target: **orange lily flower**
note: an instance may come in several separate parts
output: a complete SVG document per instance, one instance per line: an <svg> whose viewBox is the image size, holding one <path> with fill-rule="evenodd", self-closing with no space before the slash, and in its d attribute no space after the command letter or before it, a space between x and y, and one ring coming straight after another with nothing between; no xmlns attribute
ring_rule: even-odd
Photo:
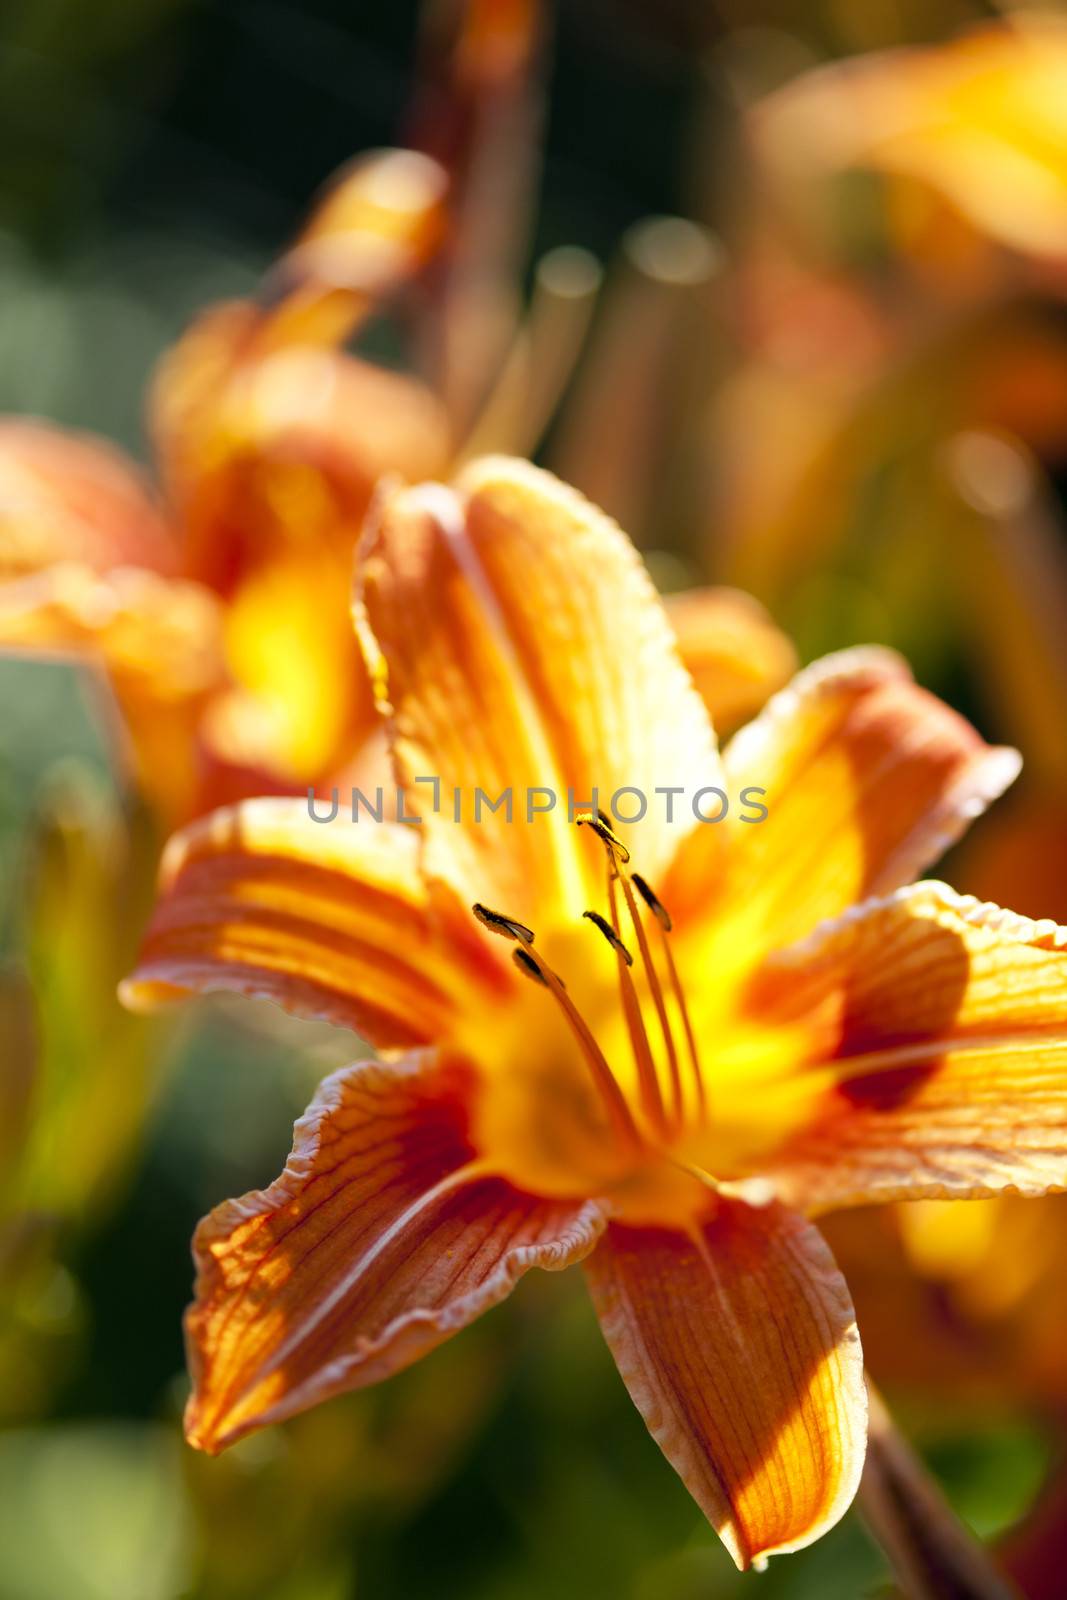
<svg viewBox="0 0 1067 1600"><path fill-rule="evenodd" d="M1067 1380L1062 1349L1067 1257L1067 1204L1059 1193L1034 1202L1008 1193L963 1207L941 1199L881 1208L876 1214L842 1213L829 1220L828 1239L851 1287L864 1339L868 1368L883 1389L936 1399L937 1409L962 1415L978 1405L1001 1409L1005 1403L1028 1410L1044 1429L1062 1429L1067 1415Z"/></svg>
<svg viewBox="0 0 1067 1600"><path fill-rule="evenodd" d="M277 264L259 301L235 302L208 310L163 360L154 388L152 417L166 494L159 504L136 468L111 446L31 419L0 420L0 646L72 652L104 667L130 735L136 781L172 823L236 793L297 788L345 765L375 722L370 690L348 618L351 552L376 480L384 471L417 478L444 465L446 432L441 404L416 379L372 367L338 347L388 294L413 277L437 247L443 232L446 175L436 162L409 151L380 151L356 160L324 195L300 238Z"/></svg>
<svg viewBox="0 0 1067 1600"><path fill-rule="evenodd" d="M430 484L385 494L368 518L357 621L391 737L409 825L312 821L302 801L252 801L200 821L170 842L159 905L124 998L145 1008L189 992L232 989L353 1028L385 1054L331 1076L300 1123L287 1167L273 1186L217 1208L196 1232L197 1294L186 1324L193 1387L186 1422L190 1442L213 1453L260 1426L404 1368L509 1293L526 1270L583 1264L608 1345L651 1432L741 1567L814 1541L850 1504L864 1459L865 1399L861 1351L848 1290L809 1214L877 1199L1045 1192L1067 1186L1067 933L912 879L1017 772L1015 752L988 747L965 721L913 683L901 659L883 649L851 650L805 671L719 754L646 572L620 530L572 490L527 464L496 458L471 464L453 488ZM689 799L716 787L733 801L750 785L765 790L766 820L748 824L732 805L719 826L699 824ZM549 785L561 800L532 816L472 810L474 797ZM595 809L609 795L630 815L647 796L646 815L616 833ZM569 820L565 795L592 808Z"/></svg>
<svg viewBox="0 0 1067 1600"><path fill-rule="evenodd" d="M1052 11L1018 9L1010 17L973 28L944 43L872 53L805 74L762 102L753 130L785 177L801 185L813 176L864 169L883 174L890 186L890 211L902 244L958 280L983 279L983 240L1005 248L1040 275L1059 280L1063 265L1063 229L1067 208L1067 117L1061 83L1067 54L1067 26Z"/></svg>
<svg viewBox="0 0 1067 1600"><path fill-rule="evenodd" d="M0 649L83 657L104 668L122 716L115 728L117 752L125 758L137 786L162 816L175 822L188 817L201 790L202 773L192 754L206 709L226 684L221 609L215 595L179 575L181 553L147 484L122 454L99 439L67 432L34 419L0 418Z"/></svg>
<svg viewBox="0 0 1067 1600"><path fill-rule="evenodd" d="M934 630L925 594L939 587L925 565L912 504L939 493L942 439L964 429L1008 428L1052 460L1063 456L1065 365L1057 302L1064 292L1064 224L1067 217L1067 119L1061 86L1067 59L1067 27L1060 15L1012 8L1012 16L963 31L946 41L861 55L805 72L751 106L744 123L752 165L735 278L746 352L717 395L712 419L722 471L708 535L725 547L718 571L765 598L784 603L817 570L816 583L788 618L798 633L833 583L835 622L823 639L875 628L891 577L912 568L911 592L891 606L895 641L911 655ZM866 557L881 547L870 516L857 516L874 480L897 560L873 575ZM772 463L753 444L770 430L777 441ZM847 540L852 554L843 586L836 548ZM925 454L931 481L920 481Z"/></svg>
<svg viewBox="0 0 1067 1600"><path fill-rule="evenodd" d="M327 190L300 238L273 268L260 303L232 302L211 308L197 319L159 367L151 398L151 421L167 492L182 530L187 571L224 597L228 662L238 686L237 704L215 720L214 741L239 760L273 769L287 786L304 784L338 769L357 750L373 721L372 698L348 618L352 552L376 480L391 471L408 480L441 470L449 455L445 409L427 386L412 376L382 369L344 351L343 344L392 291L415 276L437 249L444 233L446 173L435 161L414 152L394 149L361 157Z"/></svg>
<svg viewBox="0 0 1067 1600"><path fill-rule="evenodd" d="M353 760L376 725L372 693L349 619L352 554L375 483L388 473L410 482L446 471L518 320L524 219L531 197L542 20L536 0L463 0L444 15L428 6L426 55L415 80L410 134L414 148L372 152L352 162L318 202L304 231L271 272L258 301L217 305L201 316L161 365L151 404L152 428L169 496L182 523L189 570L225 598L227 658L240 691L212 722L213 742L242 765L267 766L292 788L336 773ZM384 369L348 352L345 345L400 288L417 282L425 302L407 341L433 381Z"/></svg>

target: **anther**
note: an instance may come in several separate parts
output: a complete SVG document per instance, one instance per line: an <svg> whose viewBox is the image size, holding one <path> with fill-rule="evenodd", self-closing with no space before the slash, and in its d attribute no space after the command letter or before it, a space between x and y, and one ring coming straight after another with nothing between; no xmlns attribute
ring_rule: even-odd
<svg viewBox="0 0 1067 1600"><path fill-rule="evenodd" d="M516 941L524 945L531 945L534 940L534 931L519 922L492 910L481 903L474 903L472 909L476 918L491 932Z"/></svg>
<svg viewBox="0 0 1067 1600"><path fill-rule="evenodd" d="M632 955L610 924L601 914L594 910L588 910L583 913L584 918L590 920L598 929L616 952L624 958L627 966L633 966L633 959Z"/></svg>
<svg viewBox="0 0 1067 1600"><path fill-rule="evenodd" d="M603 812L599 811L595 814L590 812L576 814L575 821L578 826L584 825L590 827L608 848L614 857L624 864L628 863L630 858L629 851L612 829Z"/></svg>
<svg viewBox="0 0 1067 1600"><path fill-rule="evenodd" d="M633 883L645 904L666 932L670 932L672 928L672 920L667 910L643 877L634 871L630 876Z"/></svg>
<svg viewBox="0 0 1067 1600"><path fill-rule="evenodd" d="M549 982L538 964L522 945L517 945L512 952L512 959L518 969L545 988L550 988ZM561 980L557 979L561 987L565 987Z"/></svg>

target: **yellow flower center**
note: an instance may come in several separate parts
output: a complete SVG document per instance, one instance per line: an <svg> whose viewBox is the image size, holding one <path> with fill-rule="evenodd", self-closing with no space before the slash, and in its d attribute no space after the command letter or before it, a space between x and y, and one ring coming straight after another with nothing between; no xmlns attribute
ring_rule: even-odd
<svg viewBox="0 0 1067 1600"><path fill-rule="evenodd" d="M604 940L614 960L618 996L609 1010L595 984L593 1023L536 942L534 931L512 917L476 903L473 913L490 931L513 941L515 966L540 989L555 1014L555 1028L532 1027L525 1007L518 1027L532 1036L516 1040L520 1057L538 1051L530 1072L490 1083L482 1111L481 1142L498 1157L518 1186L542 1192L606 1197L618 1215L641 1222L681 1221L707 1206L716 1186L713 1178L686 1158L684 1148L701 1141L709 1117L709 1101L696 1038L672 949L670 916L648 883L629 867L629 854L602 813L588 813L576 819L600 836L607 858L606 914L592 908L582 914ZM560 1049L560 1023L571 1047Z"/></svg>

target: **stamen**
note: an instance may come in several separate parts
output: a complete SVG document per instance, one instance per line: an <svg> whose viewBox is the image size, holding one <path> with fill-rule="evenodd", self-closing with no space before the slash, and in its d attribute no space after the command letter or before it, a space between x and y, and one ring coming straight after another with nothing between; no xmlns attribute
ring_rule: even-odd
<svg viewBox="0 0 1067 1600"><path fill-rule="evenodd" d="M673 1114L676 1126L681 1124L684 1108L679 1062L664 998L643 926L627 879L620 875L620 880L647 977L667 1055L672 1101Z"/></svg>
<svg viewBox="0 0 1067 1600"><path fill-rule="evenodd" d="M613 831L605 814L599 810L597 813L587 812L576 814L575 821L578 826L588 826L594 831L606 846L611 857L625 864L629 862L630 856L629 851Z"/></svg>
<svg viewBox="0 0 1067 1600"><path fill-rule="evenodd" d="M633 965L633 957L611 926L601 914L594 910L588 910L583 913L584 918L590 920L599 930L615 951L624 958L628 967Z"/></svg>
<svg viewBox="0 0 1067 1600"><path fill-rule="evenodd" d="M481 903L474 903L472 909L475 916L488 930L501 936L513 939L525 945L531 945L534 940L534 932L523 924L491 909Z"/></svg>
<svg viewBox="0 0 1067 1600"><path fill-rule="evenodd" d="M670 932L672 928L672 920L667 910L643 877L635 871L630 874L631 880L649 909L666 932Z"/></svg>
<svg viewBox="0 0 1067 1600"><path fill-rule="evenodd" d="M660 1134L666 1133L667 1128L661 1091L638 996L627 965L620 960L619 967L620 996L637 1068L642 1109ZM615 888L619 876L613 862L609 857L608 876L608 890L614 946L625 952L619 932L619 922Z"/></svg>
<svg viewBox="0 0 1067 1600"><path fill-rule="evenodd" d="M693 1083L702 1121L709 1113L694 1031L669 939L673 921L664 905L640 873L626 874L620 869L630 861L629 851L616 836L604 812L578 814L576 824L591 827L605 847L610 920L591 908L583 913L607 941L618 958L620 997L635 1062L641 1113L657 1140L671 1135L684 1121L685 1097L670 1016L634 890L658 924L673 999L684 1028ZM566 986L534 948L535 932L524 924L478 902L472 908L475 916L490 932L515 942L512 958L520 972L551 992L576 1040L619 1141L637 1152L645 1147L645 1138L623 1091L593 1033L566 991ZM631 974L634 958L621 936L618 895L621 886L664 1043L670 1083L671 1115L668 1120L657 1064L650 1045L640 997ZM711 1185L715 1182L707 1174L677 1163Z"/></svg>
<svg viewBox="0 0 1067 1600"><path fill-rule="evenodd" d="M699 1102L701 1119L705 1117L708 1109L705 1085L701 1069L695 1036L681 984L666 931L662 932L663 947L667 962L672 990L682 1018L694 1081Z"/></svg>
<svg viewBox="0 0 1067 1600"><path fill-rule="evenodd" d="M541 964L531 956L526 948L520 945L513 950L512 957L514 964L527 975L546 988L551 988ZM558 975L554 974L555 981L562 990L566 991L566 984Z"/></svg>
<svg viewBox="0 0 1067 1600"><path fill-rule="evenodd" d="M669 914L645 880L635 873L632 877L635 884L660 924L662 947L668 970L672 992L681 1017L685 1033L693 1080L697 1095L701 1120L706 1118L708 1110L706 1089L700 1065L695 1036L668 936L672 928L672 921Z"/></svg>
<svg viewBox="0 0 1067 1600"><path fill-rule="evenodd" d="M618 1137L631 1148L640 1149L644 1143L621 1089L591 1031L567 993L563 982L545 963L532 947L534 933L524 925L491 910L479 902L472 907L476 917L491 931L516 941L513 959L522 972L550 990L560 1007L579 1044Z"/></svg>

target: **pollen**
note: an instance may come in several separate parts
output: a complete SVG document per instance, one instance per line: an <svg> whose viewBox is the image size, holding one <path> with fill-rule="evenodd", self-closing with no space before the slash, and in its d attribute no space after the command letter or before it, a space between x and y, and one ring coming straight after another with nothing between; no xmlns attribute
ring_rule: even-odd
<svg viewBox="0 0 1067 1600"><path fill-rule="evenodd" d="M525 945L532 945L535 932L520 922L492 910L479 901L472 905L472 910L477 920L493 933L515 940Z"/></svg>
<svg viewBox="0 0 1067 1600"><path fill-rule="evenodd" d="M602 841L617 860L625 865L631 860L629 850L615 834L605 813L599 811L578 813L575 818L576 826L588 826Z"/></svg>

